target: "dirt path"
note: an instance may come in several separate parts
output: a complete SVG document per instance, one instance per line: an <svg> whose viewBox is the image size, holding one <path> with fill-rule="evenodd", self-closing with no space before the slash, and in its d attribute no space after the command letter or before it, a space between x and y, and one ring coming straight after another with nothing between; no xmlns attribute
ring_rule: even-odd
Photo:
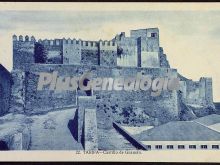
<svg viewBox="0 0 220 165"><path fill-rule="evenodd" d="M82 143L77 143L77 142L72 135L68 127L68 125L69 121L73 119L75 114L75 109L70 109L60 111L50 112L49 113L45 115L31 117L35 121L32 123L31 130L31 138L32 136L30 148L32 150L82 150L83 148L81 144Z"/></svg>

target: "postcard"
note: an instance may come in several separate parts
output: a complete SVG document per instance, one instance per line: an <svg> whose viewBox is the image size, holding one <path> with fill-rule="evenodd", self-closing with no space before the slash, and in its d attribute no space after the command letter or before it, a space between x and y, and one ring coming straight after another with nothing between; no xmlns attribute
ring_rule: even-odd
<svg viewBox="0 0 220 165"><path fill-rule="evenodd" d="M96 3L0 3L0 151L0 159L15 161L28 160L35 161L39 160L108 161L138 161L145 162L150 161L159 162L163 161L170 162L176 161L185 162L218 162L220 150L220 39L220 3L214 3Z"/></svg>

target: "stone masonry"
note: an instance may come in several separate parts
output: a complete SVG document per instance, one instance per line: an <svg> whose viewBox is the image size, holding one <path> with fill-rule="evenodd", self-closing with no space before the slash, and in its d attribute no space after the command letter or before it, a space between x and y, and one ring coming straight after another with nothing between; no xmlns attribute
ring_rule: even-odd
<svg viewBox="0 0 220 165"><path fill-rule="evenodd" d="M39 72L49 72L58 71L60 76L80 76L86 71L91 71L95 76L105 77L134 76L139 72L145 75L160 76L169 76L170 72L175 77L179 77L181 81L181 91L184 99L187 104L195 103L201 105L213 107L212 92L212 80L209 78L202 78L199 83L191 81L178 74L175 69L171 69L163 49L159 44L159 28L150 28L146 29L131 30L130 37L125 36L124 32L115 36L111 41L87 41L72 39L68 39L40 40L36 41L34 37L29 38L28 36L22 37L13 36L13 57L14 61L13 66L14 71L19 70L25 74L24 79L20 84L21 88L24 81L25 92L19 95L19 99L13 99L11 104L20 104L24 105L23 113L32 114L50 111L55 108L60 108L76 104L76 91L52 92L54 91L37 91L36 86ZM97 99L104 97L101 101L106 107L102 107L102 110L109 111L117 116L125 109L130 108L144 113L144 114L153 118L151 122L166 122L171 120L175 120L179 119L178 112L177 93L169 93L163 92L161 97L155 98L149 97L146 93L136 92L131 93L122 91L119 93L113 91L109 93L109 99L106 91L103 96L102 92L95 93ZM39 64L36 60L36 45L41 44L44 50L43 53L46 54L46 61ZM126 101L131 104L125 104ZM38 53L40 57L42 55ZM99 106L97 102L98 110ZM165 118L162 114L165 114Z"/></svg>
<svg viewBox="0 0 220 165"><path fill-rule="evenodd" d="M34 37L13 35L13 69L11 73L6 70L1 64L0 67L0 115L11 113L22 114L26 116L40 114L44 114L51 111L60 110L70 107L76 107L76 111L75 116L77 120L77 141L83 143L85 150L98 150L98 132L109 131L113 129L113 122L132 126L147 125L157 126L172 121L196 119L198 113L201 117L204 109L206 114L211 114L214 110L212 87L212 79L203 77L198 81L193 81L184 77L178 73L177 69L171 68L163 49L159 43L159 28L149 28L145 29L131 30L130 36L126 36L124 32L116 35L112 40L106 41L86 41L79 39L58 39L50 40L46 39L37 41ZM138 74L148 76L152 78L163 77L171 77L180 79L180 89L172 91L162 91L160 96L152 97L150 91L128 91L124 90L120 91L89 91L85 92L77 89L70 91L57 91L49 90L48 86L43 90L37 90L37 86L39 78L39 73L43 72L50 73L56 71L60 77L75 76L79 76L88 71L92 73L92 78L100 77L105 78L134 77ZM16 134L14 138L13 148L23 149L29 145L22 141L23 134ZM201 106L200 112L194 113L193 108L192 107Z"/></svg>

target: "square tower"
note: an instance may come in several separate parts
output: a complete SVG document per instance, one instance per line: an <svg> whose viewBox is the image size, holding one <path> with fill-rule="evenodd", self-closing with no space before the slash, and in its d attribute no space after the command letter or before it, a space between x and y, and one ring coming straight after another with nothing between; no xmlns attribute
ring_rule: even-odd
<svg viewBox="0 0 220 165"><path fill-rule="evenodd" d="M13 69L23 69L25 63L26 64L35 63L34 53L35 47L35 38L33 36L29 39L28 35L27 37L26 35L24 39L23 40L23 36L20 35L18 39L16 35L13 35Z"/></svg>
<svg viewBox="0 0 220 165"><path fill-rule="evenodd" d="M131 37L133 37L137 39L137 48L138 56L137 54L138 67L151 67L155 68L160 67L159 48L159 29L157 28L149 28L151 29L147 29L133 30L131 32Z"/></svg>

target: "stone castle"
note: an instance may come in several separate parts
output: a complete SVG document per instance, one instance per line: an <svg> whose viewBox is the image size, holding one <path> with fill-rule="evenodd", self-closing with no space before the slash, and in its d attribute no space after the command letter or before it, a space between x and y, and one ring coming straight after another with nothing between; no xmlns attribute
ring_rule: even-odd
<svg viewBox="0 0 220 165"><path fill-rule="evenodd" d="M131 30L130 37L126 37L124 32L115 36L111 41L86 41L79 39L58 39L50 40L46 39L37 41L34 37L13 35L13 69L10 74L2 65L1 74L0 84L0 89L2 92L1 103L0 115L10 113L30 115L43 114L52 111L61 110L70 107L78 107L78 129L82 130L83 121L83 116L88 116L85 109L95 109L96 115L89 115L97 119L97 130L107 130L112 128L112 122L130 125L153 125L155 126L176 120L190 120L216 112L213 103L212 83L212 79L203 77L198 81L193 81L184 77L175 69L171 68L162 48L159 43L159 28L149 28L145 29ZM58 92L47 90L37 91L37 84L39 76L39 72L52 72L57 70L60 76L80 76L86 71L92 72L94 77L107 77L134 76L138 73L155 77L175 77L180 79L180 90L176 91L162 91L161 95L157 97L151 97L148 91L94 91L90 94L80 91L66 91ZM78 135L79 136L83 135L82 131Z"/></svg>
<svg viewBox="0 0 220 165"><path fill-rule="evenodd" d="M202 78L197 82L185 78L178 73L175 69L171 69L163 50L159 43L159 28L149 28L145 29L131 30L130 37L126 37L124 32L115 36L111 41L87 41L72 39L60 39L48 40L48 39L36 41L34 37L22 36L13 36L13 70L25 71L25 66L30 65L42 66L42 64L49 64L44 66L52 67L59 66L64 68L76 65L81 65L82 67L91 66L102 68L110 67L111 70L116 68L131 70L141 70L140 68L151 70L153 72L173 71L181 80L181 90L183 98L187 104L212 105L213 100L212 95L212 78ZM36 58L43 54L46 56L45 60L38 62Z"/></svg>

